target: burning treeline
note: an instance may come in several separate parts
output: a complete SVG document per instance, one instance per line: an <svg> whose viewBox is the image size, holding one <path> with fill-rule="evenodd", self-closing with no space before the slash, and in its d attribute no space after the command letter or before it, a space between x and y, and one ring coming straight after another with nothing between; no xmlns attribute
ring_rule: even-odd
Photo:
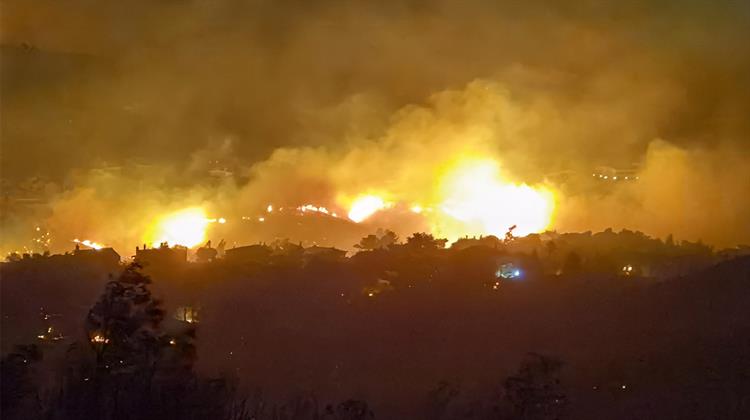
<svg viewBox="0 0 750 420"><path fill-rule="evenodd" d="M76 239L128 249L145 242L191 242L227 235L245 219L265 224L267 207L291 209L310 205L372 230L384 226L404 234L423 230L452 240L464 235L501 234L515 224L517 235L545 230L641 229L649 234L731 245L750 241L750 175L748 151L748 46L734 10L693 3L655 9L644 2L629 2L606 13L591 4L573 7L554 1L518 5L443 1L430 6L294 4L232 6L232 2L130 5L116 32L103 25L114 11L90 10L84 2L48 6L44 20L15 2L4 9L3 54L13 63L3 77L3 176L18 180L39 173L50 176L44 205L31 211L4 206L3 251L12 251L32 240L38 226L54 251L66 249ZM610 182L605 189L583 190L550 175L564 170L589 176L598 165L625 167L637 166L638 182ZM39 74L22 70L57 66L75 71ZM33 51L18 53L16 46L30 42ZM74 13L79 24L60 26ZM80 65L61 64L62 57Z"/></svg>
<svg viewBox="0 0 750 420"><path fill-rule="evenodd" d="M381 227L396 229L403 235L422 230L453 240L466 235L501 235L515 224L518 236L555 228L562 231L633 227L662 237L672 233L684 239L702 239L718 245L737 244L749 237L738 221L748 214L746 191L750 191L750 171L742 163L747 156L732 154L732 150L685 150L661 140L650 143L633 182L610 180L603 191L577 190L538 173L518 175L540 158L503 147L521 139L539 139L537 131L546 129L544 119L532 118L537 112L513 101L507 91L489 82L474 82L463 90L443 92L431 98L427 106L411 106L396 114L380 138L351 139L342 147L279 148L266 160L248 167L235 166L233 174L218 179L207 175L188 185L177 186L178 168L161 166L131 173L132 168L86 172L77 179L78 186L52 197L49 213L37 215L58 241L53 245L65 248L73 238L83 237L128 249L137 244L157 245L162 242L195 247L211 237L226 235L244 221L264 222L280 211L312 212L363 224L372 230ZM223 152L203 151L222 163L232 152L226 145ZM332 243L346 248L353 244ZM226 222L221 231L211 231Z"/></svg>

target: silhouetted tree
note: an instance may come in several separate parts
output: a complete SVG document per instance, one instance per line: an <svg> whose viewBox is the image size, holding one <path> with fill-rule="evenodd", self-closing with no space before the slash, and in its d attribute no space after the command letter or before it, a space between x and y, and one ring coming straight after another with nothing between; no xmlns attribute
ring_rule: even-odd
<svg viewBox="0 0 750 420"><path fill-rule="evenodd" d="M367 250L386 249L392 245L396 244L398 241L398 237L393 231L389 230L381 231L383 230L378 230L377 234L371 234L361 239L359 243L354 245L354 247L363 250Z"/></svg>
<svg viewBox="0 0 750 420"><path fill-rule="evenodd" d="M363 250L374 250L379 248L379 240L376 235L371 234L361 239L359 243L355 244L354 247Z"/></svg>
<svg viewBox="0 0 750 420"><path fill-rule="evenodd" d="M165 315L160 301L154 298L149 288L150 278L141 273L139 265L131 263L117 279L109 282L101 296L86 317L85 328L90 347L96 355L94 372L88 371L82 359L81 369L68 379L69 383L82 385L71 386L58 403L62 411L67 413L86 412L93 418L146 418L163 417L158 413L179 411L184 397L206 387L196 379L190 368L194 353L194 328L190 324L177 334L166 334L161 325ZM128 410L129 416L122 417L123 410Z"/></svg>
<svg viewBox="0 0 750 420"><path fill-rule="evenodd" d="M125 369L132 370L133 368L153 370L162 350L169 347L171 339L159 329L165 315L160 301L153 297L148 287L151 282L150 278L139 271L140 266L135 263L126 268L119 278L108 283L103 294L89 312L86 321L86 330L92 349L97 353L97 364L99 368Z"/></svg>
<svg viewBox="0 0 750 420"><path fill-rule="evenodd" d="M407 249L416 250L434 250L441 249L445 248L445 244L447 243L447 239L440 239L434 238L432 234L422 233L414 233L412 236L408 237L405 245Z"/></svg>

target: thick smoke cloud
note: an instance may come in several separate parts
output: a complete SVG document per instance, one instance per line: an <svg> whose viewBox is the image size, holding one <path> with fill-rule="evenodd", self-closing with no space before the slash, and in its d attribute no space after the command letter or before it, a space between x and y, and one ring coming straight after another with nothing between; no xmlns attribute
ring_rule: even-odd
<svg viewBox="0 0 750 420"><path fill-rule="evenodd" d="M425 200L434 188L434 177L446 160L460 153L479 153L498 158L508 179L535 185L553 181L547 175L566 169L588 174L597 165L620 167L641 163L640 183L616 187L597 195L575 193L562 186L554 228L584 230L618 226L723 245L750 241L747 224L750 85L749 6L740 2L584 2L574 7L563 1L509 2L453 1L434 2L160 1L114 2L5 1L2 15L2 167L4 185L16 185L35 175L50 183L51 209L40 217L67 237L73 229L130 239L152 213L186 205L206 205L229 216L239 216L267 202L297 204L306 202L337 203L365 190L385 190L396 199ZM204 179L214 163L233 168L234 178L217 185ZM88 169L124 164L120 174L94 175ZM5 215L3 223L13 229L25 218ZM132 170L150 164L147 176Z"/></svg>
<svg viewBox="0 0 750 420"><path fill-rule="evenodd" d="M654 236L664 237L671 234L678 238L703 241L711 244L729 246L748 242L750 235L750 200L747 195L750 190L750 156L748 152L722 146L710 149L703 148L683 149L657 139L650 144L641 169L639 182L622 184L603 197L577 196L561 196L560 210L556 223L562 230L602 230L608 227L619 228L637 228Z"/></svg>

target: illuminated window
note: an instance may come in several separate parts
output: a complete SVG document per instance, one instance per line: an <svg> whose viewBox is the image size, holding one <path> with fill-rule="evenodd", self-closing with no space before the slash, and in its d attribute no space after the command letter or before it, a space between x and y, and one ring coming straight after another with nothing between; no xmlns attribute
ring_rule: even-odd
<svg viewBox="0 0 750 420"><path fill-rule="evenodd" d="M191 306L184 306L177 309L175 313L174 318L181 321L189 323L195 323L199 322L199 309Z"/></svg>

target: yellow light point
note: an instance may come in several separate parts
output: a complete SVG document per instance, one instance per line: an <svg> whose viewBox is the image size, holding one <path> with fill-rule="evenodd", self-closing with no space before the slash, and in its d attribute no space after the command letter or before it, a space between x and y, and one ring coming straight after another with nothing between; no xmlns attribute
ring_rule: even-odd
<svg viewBox="0 0 750 420"><path fill-rule="evenodd" d="M419 214L421 214L423 210L423 208L422 207L418 205L413 205L410 210L414 213Z"/></svg>
<svg viewBox="0 0 750 420"><path fill-rule="evenodd" d="M265 218L263 217L259 217L258 220L260 222L264 222L265 220Z"/></svg>
<svg viewBox="0 0 750 420"><path fill-rule="evenodd" d="M357 223L361 222L371 216L378 211L386 207L386 203L381 197L374 195L365 195L359 197L353 201L348 214L349 219Z"/></svg>
<svg viewBox="0 0 750 420"><path fill-rule="evenodd" d="M100 334L97 334L90 338L92 343L100 344L104 344L109 343L109 339Z"/></svg>
<svg viewBox="0 0 750 420"><path fill-rule="evenodd" d="M147 240L157 246L165 241L170 245L179 245L191 248L203 243L205 240L207 226L215 219L208 219L203 209L198 207L191 207L166 215L156 222L153 232Z"/></svg>
<svg viewBox="0 0 750 420"><path fill-rule="evenodd" d="M274 212L273 211L273 206L270 204L269 204L266 209L268 213Z"/></svg>
<svg viewBox="0 0 750 420"><path fill-rule="evenodd" d="M554 194L545 188L534 188L524 184L513 184L502 179L498 162L490 159L473 159L459 163L444 175L440 187L442 201L438 211L430 218L436 231L452 240L466 235L489 234L500 236L505 234L511 226L516 226L514 234L522 236L543 231L550 225L554 208Z"/></svg>
<svg viewBox="0 0 750 420"><path fill-rule="evenodd" d="M226 223L226 219L222 217L218 219L218 223L220 224L224 224Z"/></svg>

